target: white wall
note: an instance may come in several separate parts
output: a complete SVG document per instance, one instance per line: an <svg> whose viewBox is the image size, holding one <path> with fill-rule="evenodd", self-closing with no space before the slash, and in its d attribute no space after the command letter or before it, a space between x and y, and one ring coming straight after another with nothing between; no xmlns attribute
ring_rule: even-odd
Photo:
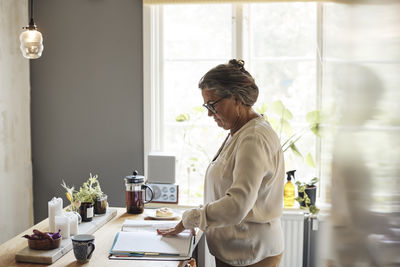
<svg viewBox="0 0 400 267"><path fill-rule="evenodd" d="M29 72L29 61L22 56L19 49L19 35L22 31L22 26L28 25L28 0L0 0L0 217L0 244L21 232L33 224L32 172L30 130L30 95Z"/></svg>

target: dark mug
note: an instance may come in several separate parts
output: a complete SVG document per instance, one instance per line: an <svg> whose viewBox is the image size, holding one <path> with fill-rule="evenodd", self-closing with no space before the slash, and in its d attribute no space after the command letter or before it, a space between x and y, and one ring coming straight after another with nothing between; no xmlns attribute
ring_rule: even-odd
<svg viewBox="0 0 400 267"><path fill-rule="evenodd" d="M72 241L74 254L76 259L79 263L83 263L88 261L90 259L95 248L94 241L95 237L93 235L81 234L80 235L76 235L71 237Z"/></svg>

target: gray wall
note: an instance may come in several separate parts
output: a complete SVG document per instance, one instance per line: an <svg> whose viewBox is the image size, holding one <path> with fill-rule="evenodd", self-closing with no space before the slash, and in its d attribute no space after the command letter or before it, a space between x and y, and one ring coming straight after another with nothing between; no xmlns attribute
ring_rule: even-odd
<svg viewBox="0 0 400 267"><path fill-rule="evenodd" d="M34 194L34 213L35 223L47 217L47 202L54 196L63 196L64 206L68 205L64 190L60 185L63 179L70 185L80 186L91 173L98 174L103 190L109 197L109 205L114 206L125 206L124 179L134 168L143 174L143 114L142 21L142 0L41 0L35 2L35 21L44 38L44 52L40 59L31 61L31 77L32 151Z"/></svg>

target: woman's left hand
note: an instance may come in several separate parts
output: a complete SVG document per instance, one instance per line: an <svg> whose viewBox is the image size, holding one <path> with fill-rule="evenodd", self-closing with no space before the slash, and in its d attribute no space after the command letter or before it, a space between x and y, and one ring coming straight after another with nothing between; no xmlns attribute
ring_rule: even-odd
<svg viewBox="0 0 400 267"><path fill-rule="evenodd" d="M181 221L173 228L161 229L157 229L157 233L164 236L165 235L175 235L180 233L185 230L184 226L182 221Z"/></svg>

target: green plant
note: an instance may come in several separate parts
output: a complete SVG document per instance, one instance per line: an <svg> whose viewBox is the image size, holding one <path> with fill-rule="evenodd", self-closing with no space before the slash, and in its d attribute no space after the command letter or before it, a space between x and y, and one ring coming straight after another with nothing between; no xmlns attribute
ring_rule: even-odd
<svg viewBox="0 0 400 267"><path fill-rule="evenodd" d="M316 206L315 204L311 204L311 200L308 195L306 189L309 189L316 188L316 185L319 180L316 176L308 182L302 182L298 181L295 183L297 187L298 197L296 197L296 201L298 201L300 205L300 208L304 209L308 209L310 213L314 214L318 214L319 210ZM303 204L304 206L301 205Z"/></svg>
<svg viewBox="0 0 400 267"><path fill-rule="evenodd" d="M102 197L103 193L101 189L100 184L98 180L98 175L93 176L90 172L90 176L87 181L83 183L79 190L79 191L74 194L74 199L76 199L80 201L81 202L87 202L94 203L96 199Z"/></svg>
<svg viewBox="0 0 400 267"><path fill-rule="evenodd" d="M309 153L304 157L296 145L296 142L300 140L303 136L305 134L310 131L320 138L320 130L321 116L318 110L311 111L306 114L306 120L308 125L300 130L294 133L290 121L294 118L292 112L282 103L283 102L279 100L272 103L268 107L266 104L262 104L260 107L256 108L257 112L264 115L264 118L270 123L273 128L277 133L281 142L282 150L285 152L289 150L295 155L304 159L307 164L315 169L315 162L313 158L311 153Z"/></svg>

